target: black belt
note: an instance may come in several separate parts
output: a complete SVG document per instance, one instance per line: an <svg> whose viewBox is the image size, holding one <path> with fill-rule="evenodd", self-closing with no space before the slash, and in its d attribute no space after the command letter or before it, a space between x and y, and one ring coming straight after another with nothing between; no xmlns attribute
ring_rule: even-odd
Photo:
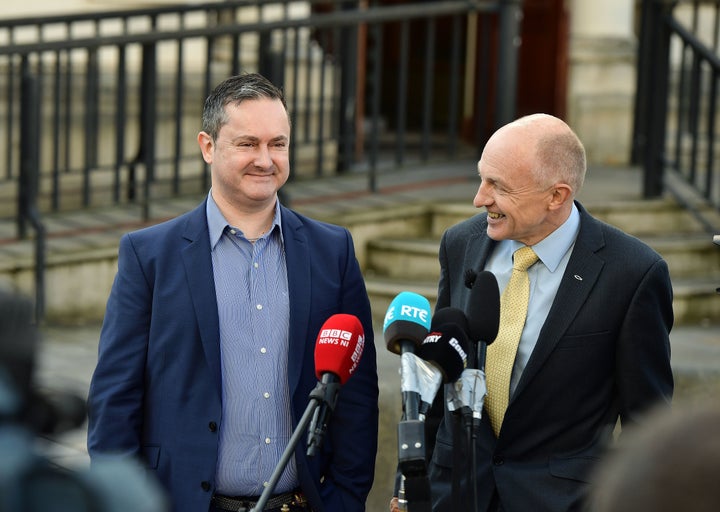
<svg viewBox="0 0 720 512"><path fill-rule="evenodd" d="M212 505L218 509L235 512L248 512L259 502L259 497L234 497L219 495L213 495L211 501ZM296 507L307 508L307 501L302 493L298 491L293 491L274 496L269 499L265 506L265 510L278 509L284 505Z"/></svg>

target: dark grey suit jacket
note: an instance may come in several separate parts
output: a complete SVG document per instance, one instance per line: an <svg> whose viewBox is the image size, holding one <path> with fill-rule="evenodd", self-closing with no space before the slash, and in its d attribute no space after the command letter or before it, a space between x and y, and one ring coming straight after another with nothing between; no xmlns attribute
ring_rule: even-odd
<svg viewBox="0 0 720 512"><path fill-rule="evenodd" d="M478 499L481 511L489 510L495 492L507 512L579 511L593 467L608 443L619 417L623 425L634 422L653 403L670 401L674 387L670 361L669 332L673 322L672 291L667 264L658 254L642 242L590 216L579 203L580 229L569 263L534 350L511 399L499 437L495 439L485 413L476 444ZM482 270L495 244L486 234L486 214L480 214L446 230L440 248L441 273L437 308L451 306L467 310L469 291L463 280L467 268ZM439 427L430 467L434 511L452 510L453 444L459 436L454 433L459 419L446 411ZM457 495L470 496L466 480Z"/></svg>

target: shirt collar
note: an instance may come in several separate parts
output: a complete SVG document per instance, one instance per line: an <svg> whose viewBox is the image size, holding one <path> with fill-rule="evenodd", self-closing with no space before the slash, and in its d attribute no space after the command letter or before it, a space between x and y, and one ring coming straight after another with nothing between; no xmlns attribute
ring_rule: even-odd
<svg viewBox="0 0 720 512"><path fill-rule="evenodd" d="M532 246L533 249L540 259L550 272L554 272L557 268L564 256L574 243L579 231L580 219L579 212L576 205L573 202L571 213L566 221L543 240ZM510 241L510 254L523 246L522 242Z"/></svg>
<svg viewBox="0 0 720 512"><path fill-rule="evenodd" d="M210 243L211 250L213 250L222 236L226 228L231 226L224 217L212 196L212 190L209 191L206 206L206 212ZM269 231L272 232L276 226L281 226L281 211L279 201L275 201L275 211L272 225ZM283 239L282 234L282 230L278 229L281 242Z"/></svg>

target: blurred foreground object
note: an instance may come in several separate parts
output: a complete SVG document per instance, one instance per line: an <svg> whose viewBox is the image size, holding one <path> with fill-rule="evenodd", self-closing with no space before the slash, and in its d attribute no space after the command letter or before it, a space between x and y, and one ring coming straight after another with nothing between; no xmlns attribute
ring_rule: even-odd
<svg viewBox="0 0 720 512"><path fill-rule="evenodd" d="M167 510L164 497L156 484L135 461L125 458L108 458L93 464L90 470L74 471L57 466L36 451L36 436L62 433L82 426L86 416L85 401L80 397L61 391L40 391L33 387L35 356L39 341L39 333L33 324L34 312L31 300L0 288L0 455L0 512L85 512L161 512Z"/></svg>
<svg viewBox="0 0 720 512"><path fill-rule="evenodd" d="M600 465L592 492L590 512L633 512L642 511L665 512L716 512L720 506L720 486L717 479L720 474L720 438L717 434L720 429L720 404L707 402L655 412L642 423L622 436L616 450Z"/></svg>

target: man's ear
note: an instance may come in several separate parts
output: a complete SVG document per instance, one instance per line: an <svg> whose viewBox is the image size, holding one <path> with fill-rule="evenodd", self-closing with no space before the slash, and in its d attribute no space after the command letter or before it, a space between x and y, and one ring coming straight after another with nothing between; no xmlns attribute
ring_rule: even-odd
<svg viewBox="0 0 720 512"><path fill-rule="evenodd" d="M573 192L572 188L568 184L562 183L557 183L552 191L552 196L549 207L552 209L557 209L565 205L568 201L572 201L573 196Z"/></svg>
<svg viewBox="0 0 720 512"><path fill-rule="evenodd" d="M212 138L208 133L202 131L198 133L197 139L204 161L208 164L212 164L212 157L214 146L214 142Z"/></svg>

